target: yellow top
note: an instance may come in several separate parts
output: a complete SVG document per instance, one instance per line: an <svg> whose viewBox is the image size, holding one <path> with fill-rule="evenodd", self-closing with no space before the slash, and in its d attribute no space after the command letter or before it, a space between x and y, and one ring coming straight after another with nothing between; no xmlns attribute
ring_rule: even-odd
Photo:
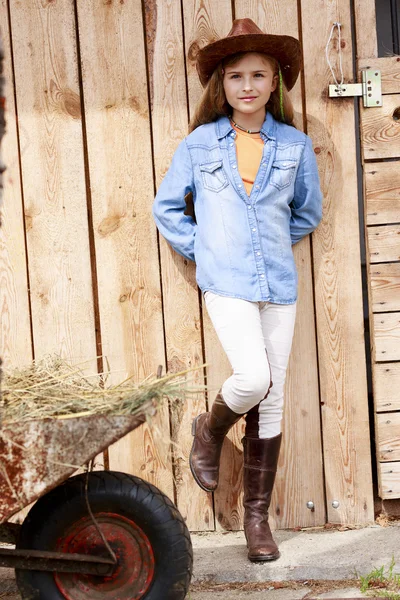
<svg viewBox="0 0 400 600"><path fill-rule="evenodd" d="M250 195L260 164L262 156L264 143L260 135L261 134L250 134L233 127L237 133L237 135L235 139L238 168L239 173L243 181L247 194Z"/></svg>

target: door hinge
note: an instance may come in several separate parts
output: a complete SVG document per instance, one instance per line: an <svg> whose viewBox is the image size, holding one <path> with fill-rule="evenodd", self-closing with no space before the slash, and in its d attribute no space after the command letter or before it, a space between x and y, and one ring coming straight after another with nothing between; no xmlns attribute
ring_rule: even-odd
<svg viewBox="0 0 400 600"><path fill-rule="evenodd" d="M340 85L333 84L329 85L329 97L340 97L363 96L363 107L377 107L382 106L381 72L377 69L365 69L361 71L362 75L362 83L344 83Z"/></svg>

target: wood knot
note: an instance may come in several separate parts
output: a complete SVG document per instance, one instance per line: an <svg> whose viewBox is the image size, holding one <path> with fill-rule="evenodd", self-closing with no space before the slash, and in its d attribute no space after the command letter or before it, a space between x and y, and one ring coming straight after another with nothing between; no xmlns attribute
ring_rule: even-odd
<svg viewBox="0 0 400 600"><path fill-rule="evenodd" d="M28 231L32 229L33 225L33 216L28 214L26 214L25 217L25 223L26 231Z"/></svg>
<svg viewBox="0 0 400 600"><path fill-rule="evenodd" d="M42 304L46 305L49 304L49 299L47 293L43 292L38 292L38 296L42 303Z"/></svg>
<svg viewBox="0 0 400 600"><path fill-rule="evenodd" d="M319 147L317 147L314 149L314 153L318 155L319 154L321 153L321 148Z"/></svg>
<svg viewBox="0 0 400 600"><path fill-rule="evenodd" d="M115 232L119 228L120 224L120 216L110 216L102 220L98 228L99 235L102 237L106 237Z"/></svg>
<svg viewBox="0 0 400 600"><path fill-rule="evenodd" d="M137 97L133 96L131 96L128 101L130 107L136 112L140 114L142 112L141 109L140 103Z"/></svg>
<svg viewBox="0 0 400 600"><path fill-rule="evenodd" d="M196 62L197 56L200 49L200 47L197 41L195 41L190 44L188 52L188 57L189 61L193 63Z"/></svg>
<svg viewBox="0 0 400 600"><path fill-rule="evenodd" d="M175 356L169 360L167 364L167 368L168 372L173 373L177 373L186 369L187 367L186 363L182 361L179 357Z"/></svg>
<svg viewBox="0 0 400 600"><path fill-rule="evenodd" d="M75 119L79 119L81 116L81 106L80 99L79 95L71 90L68 89L63 92L62 100L64 107L64 111L68 114Z"/></svg>
<svg viewBox="0 0 400 600"><path fill-rule="evenodd" d="M393 114L393 118L395 121L399 121L400 119L400 107L398 107L394 110Z"/></svg>

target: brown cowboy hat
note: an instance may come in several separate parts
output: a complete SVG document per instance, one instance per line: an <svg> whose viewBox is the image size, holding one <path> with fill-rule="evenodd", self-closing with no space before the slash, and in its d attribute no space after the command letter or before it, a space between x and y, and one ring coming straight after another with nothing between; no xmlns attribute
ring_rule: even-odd
<svg viewBox="0 0 400 600"><path fill-rule="evenodd" d="M228 56L241 52L259 52L267 54L275 58L280 64L283 79L288 90L293 87L298 77L301 66L301 51L299 41L291 36L266 34L249 18L234 20L232 28L226 37L211 43L198 51L196 64L201 84L205 86L220 61Z"/></svg>

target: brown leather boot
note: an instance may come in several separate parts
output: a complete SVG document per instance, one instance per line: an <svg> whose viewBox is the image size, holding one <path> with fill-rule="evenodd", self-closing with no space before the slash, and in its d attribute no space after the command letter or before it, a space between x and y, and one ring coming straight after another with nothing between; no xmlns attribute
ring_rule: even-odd
<svg viewBox="0 0 400 600"><path fill-rule="evenodd" d="M194 438L189 460L191 471L195 480L202 489L209 492L214 491L218 486L220 457L224 439L229 430L243 415L234 413L226 404L220 392L218 394L213 405L210 413L203 413L194 420L192 426L192 434Z"/></svg>
<svg viewBox="0 0 400 600"><path fill-rule="evenodd" d="M247 437L243 437L244 453L244 506L245 510L244 527L248 549L248 557L251 562L271 561L279 558L280 553L276 544L273 539L268 522L268 511L275 479L280 448L281 444L282 434L268 439L259 439Z"/></svg>

